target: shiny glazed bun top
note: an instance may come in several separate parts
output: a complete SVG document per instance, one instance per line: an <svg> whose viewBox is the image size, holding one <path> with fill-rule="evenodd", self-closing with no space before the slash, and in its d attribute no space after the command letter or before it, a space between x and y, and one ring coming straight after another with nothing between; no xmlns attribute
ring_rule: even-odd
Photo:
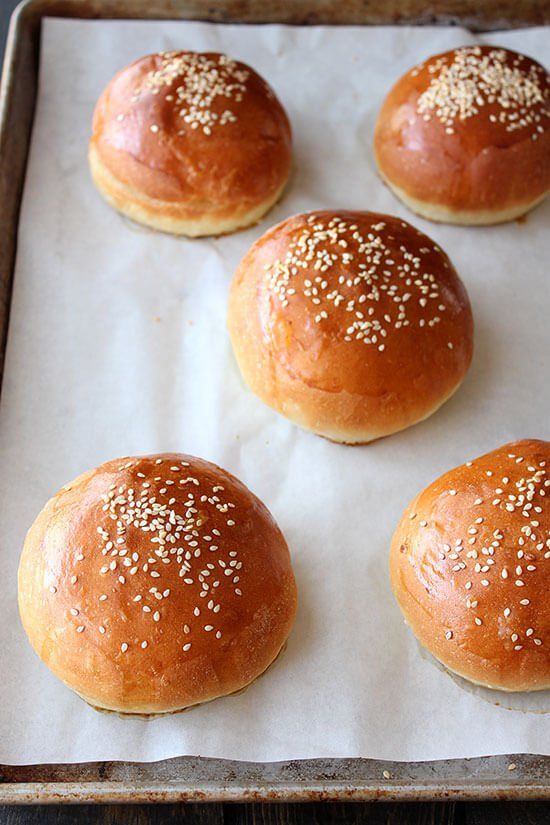
<svg viewBox="0 0 550 825"><path fill-rule="evenodd" d="M503 220L525 211L545 196L550 186L550 79L544 67L530 58L512 51L487 45L459 48L430 58L409 71L396 83L385 100L378 119L375 136L375 151L381 173L402 199L417 211L435 219L479 223Z"/></svg>
<svg viewBox="0 0 550 825"><path fill-rule="evenodd" d="M234 277L229 301L229 328L237 360L247 383L264 401L300 425L334 440L352 443L365 442L403 428L433 412L457 387L469 366L472 353L472 318L467 293L447 256L432 240L409 224L397 218L376 213L337 210L306 213L288 219L265 233L244 256Z"/></svg>
<svg viewBox="0 0 550 825"><path fill-rule="evenodd" d="M535 440L524 440L511 443L447 472L418 495L407 508L393 538L391 557L392 586L407 622L422 644L449 669L474 682L493 688L522 691L550 689L550 442Z"/></svg>
<svg viewBox="0 0 550 825"><path fill-rule="evenodd" d="M139 220L177 230L179 220L184 229L189 228L191 219L210 218L212 231L226 231L231 221L237 224L254 209L268 208L289 176L291 160L291 138L289 122L283 108L266 82L251 68L222 54L173 51L143 57L119 72L104 90L95 108L90 160L99 187L117 207ZM131 199L141 195L131 212L124 197ZM110 177L129 188L127 192L116 189ZM163 202L163 210L148 202L146 197ZM148 222L138 210L147 210Z"/></svg>
<svg viewBox="0 0 550 825"><path fill-rule="evenodd" d="M85 474L58 492L46 505L27 534L19 571L19 602L22 621L34 649L55 674L92 705L125 713L160 713L178 710L240 689L261 674L277 656L292 626L296 607L296 591L287 544L267 509L243 484L220 467L181 453L113 460Z"/></svg>

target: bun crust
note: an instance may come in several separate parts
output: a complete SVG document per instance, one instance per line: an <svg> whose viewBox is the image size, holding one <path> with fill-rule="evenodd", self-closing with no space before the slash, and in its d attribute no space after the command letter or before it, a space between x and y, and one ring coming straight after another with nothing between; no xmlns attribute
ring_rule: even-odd
<svg viewBox="0 0 550 825"><path fill-rule="evenodd" d="M473 324L468 296L447 255L424 234L398 218L367 212L325 211L293 216L268 231L251 247L236 271L230 292L228 325L234 350L244 381L264 402L302 427L341 443L364 443L402 429L432 414L456 389L464 377L472 358Z"/></svg>
<svg viewBox="0 0 550 825"><path fill-rule="evenodd" d="M285 111L266 82L248 66L216 53L170 52L144 56L117 74L102 93L95 108L89 154L90 168L96 186L111 205L134 220L160 230L193 236L231 232L257 221L278 199L288 179L291 165L291 131Z"/></svg>
<svg viewBox="0 0 550 825"><path fill-rule="evenodd" d="M276 658L288 637L296 611L296 588L286 541L265 506L237 479L213 464L181 453L113 460L83 475L57 493L46 505L27 534L19 569L19 605L22 622L34 650L56 676L93 706L123 713L153 714L172 712L237 691L255 680Z"/></svg>
<svg viewBox="0 0 550 825"><path fill-rule="evenodd" d="M390 568L393 591L406 620L420 642L448 669L477 684L506 691L530 691L550 689L550 604L548 598L550 586L550 442L535 440L524 440L511 443L446 473L420 493L405 511L392 540Z"/></svg>
<svg viewBox="0 0 550 825"><path fill-rule="evenodd" d="M517 218L545 199L550 187L550 79L544 67L532 59L509 50L488 46L464 47L432 57L407 72L392 88L382 106L375 129L374 152L380 175L400 199L415 212L430 220L461 224L493 224Z"/></svg>

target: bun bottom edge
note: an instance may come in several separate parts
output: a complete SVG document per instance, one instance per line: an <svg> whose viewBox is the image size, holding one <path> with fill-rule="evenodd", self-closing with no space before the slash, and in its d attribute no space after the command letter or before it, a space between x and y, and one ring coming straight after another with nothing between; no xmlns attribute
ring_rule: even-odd
<svg viewBox="0 0 550 825"><path fill-rule="evenodd" d="M444 205L421 200L413 197L398 186L390 181L377 163L379 176L397 198L414 213L423 218L432 222L468 226L490 226L517 220L531 211L546 199L548 191L530 201L523 202L509 208L500 210L463 210L453 209Z"/></svg>
<svg viewBox="0 0 550 825"><path fill-rule="evenodd" d="M428 654L434 660L430 664L440 670L450 676L455 676L472 685L499 693L512 694L538 693L546 691L550 691L550 682L540 686L518 687L506 687L478 680L450 666L436 655L424 644L420 640L416 635L409 621L406 617L402 607L394 591L394 597L404 617L406 626L411 633L419 647Z"/></svg>
<svg viewBox="0 0 550 825"><path fill-rule="evenodd" d="M75 690L67 685L74 693L95 711L106 714L113 715L126 719L141 719L146 721L155 718L184 713L193 709L225 697L234 697L243 693L255 682L266 674L275 664L284 653L289 641L285 641L274 658L263 671L256 676L249 682L236 690L229 693L225 693L180 707L172 708L165 710L147 711L149 710L137 710L127 711L120 708L110 707L98 704L96 700Z"/></svg>
<svg viewBox="0 0 550 825"><path fill-rule="evenodd" d="M270 407L293 424L303 430L311 433L333 443L345 446L365 446L398 433L423 422L438 411L459 389L464 380L464 374L451 390L420 416L412 419L408 422L386 430L380 428L376 430L372 429L359 430L358 427L355 432L349 432L339 431L335 428L315 428L309 425L297 415L289 415L264 401Z"/></svg>
<svg viewBox="0 0 550 825"><path fill-rule="evenodd" d="M264 215L278 202L288 182L288 177L269 197L247 209L237 207L232 215L227 208L200 213L187 208L185 203L169 202L154 199L140 193L118 180L102 162L95 147L91 144L88 156L90 170L94 184L106 202L116 210L140 225L169 234L190 237L204 237L225 235L247 228L259 222ZM162 214L163 207L168 211L179 207L184 214L187 210L191 215L178 217L170 214Z"/></svg>
<svg viewBox="0 0 550 825"><path fill-rule="evenodd" d="M472 685L500 693L512 694L515 693L538 693L546 691L550 691L550 683L540 686L531 686L523 688L513 687L505 687L474 679L452 668L444 662L437 658L432 652L425 648L430 655L436 660L441 667L451 675L455 676Z"/></svg>

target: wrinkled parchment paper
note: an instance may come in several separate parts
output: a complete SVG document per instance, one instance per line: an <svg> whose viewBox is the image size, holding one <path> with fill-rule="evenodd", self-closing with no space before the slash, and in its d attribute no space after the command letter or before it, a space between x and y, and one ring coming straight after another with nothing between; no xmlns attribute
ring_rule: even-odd
<svg viewBox="0 0 550 825"><path fill-rule="evenodd" d="M254 760L355 756L413 760L519 752L550 753L550 715L503 707L456 682L420 653L391 596L387 571L389 538L404 507L417 491L450 467L520 436L550 438L549 319L550 200L522 222L483 230L432 225L410 214L376 178L370 147L376 114L386 91L404 70L432 53L470 42L491 42L515 48L544 61L550 31L539 29L477 37L457 28L299 28L154 22L83 22L47 20L44 27L38 104L22 209L6 368L0 414L0 479L2 599L0 603L0 762L17 763L106 759L151 760L186 754ZM244 692L172 717L150 721L126 720L93 711L48 673L25 640L16 606L16 569L25 531L51 493L82 471L115 456L176 449L216 461L244 480L270 507L290 543L299 587L300 609L287 651L266 675ZM447 251L469 289L476 320L476 354L464 386L435 416L410 430L365 447L338 446L301 431L265 407L244 388L231 354L225 323L227 289L235 266L250 244L270 225L297 211L328 206L378 210L403 216L433 237ZM289 113L294 128L295 170L286 196L259 226L227 238L202 240L177 239L138 228L113 212L97 195L88 176L86 154L93 104L115 71L146 52L180 48L224 51L251 64L270 81Z"/></svg>

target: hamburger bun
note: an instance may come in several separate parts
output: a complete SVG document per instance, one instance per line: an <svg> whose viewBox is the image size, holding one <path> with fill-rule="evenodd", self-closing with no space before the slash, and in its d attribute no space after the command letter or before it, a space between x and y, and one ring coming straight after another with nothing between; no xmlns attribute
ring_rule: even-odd
<svg viewBox="0 0 550 825"><path fill-rule="evenodd" d="M251 247L236 271L230 292L228 324L234 352L245 382L265 403L301 427L340 443L364 443L408 427L433 413L458 388L471 362L473 342L473 322L467 293L446 254L434 242L411 225L395 217L368 212L354 212L338 210L295 215L269 230Z"/></svg>
<svg viewBox="0 0 550 825"><path fill-rule="evenodd" d="M530 58L512 51L487 45L464 47L434 56L415 67L398 80L385 99L375 128L374 151L380 175L397 196L413 211L429 220L466 225L495 224L516 219L544 200L550 188L550 79L544 67Z"/></svg>
<svg viewBox="0 0 550 825"><path fill-rule="evenodd" d="M392 540L390 565L392 588L406 621L421 644L449 670L478 685L506 691L530 691L550 689L550 475L550 442L529 439L510 443L444 474L419 494L406 509Z"/></svg>
<svg viewBox="0 0 550 825"><path fill-rule="evenodd" d="M296 589L289 553L284 537L264 505L237 479L220 468L201 459L176 453L112 460L68 483L47 503L28 532L19 567L19 606L22 623L34 650L54 674L92 706L125 714L160 714L174 712L243 689L267 669L280 652L292 627L296 609Z"/></svg>
<svg viewBox="0 0 550 825"><path fill-rule="evenodd" d="M217 235L232 232L257 222L277 201L288 179L291 165L291 133L288 119L283 108L267 83L248 66L218 53L164 52L143 57L118 73L104 90L95 108L89 154L91 173L98 190L112 206L138 223L174 234L192 236Z"/></svg>

